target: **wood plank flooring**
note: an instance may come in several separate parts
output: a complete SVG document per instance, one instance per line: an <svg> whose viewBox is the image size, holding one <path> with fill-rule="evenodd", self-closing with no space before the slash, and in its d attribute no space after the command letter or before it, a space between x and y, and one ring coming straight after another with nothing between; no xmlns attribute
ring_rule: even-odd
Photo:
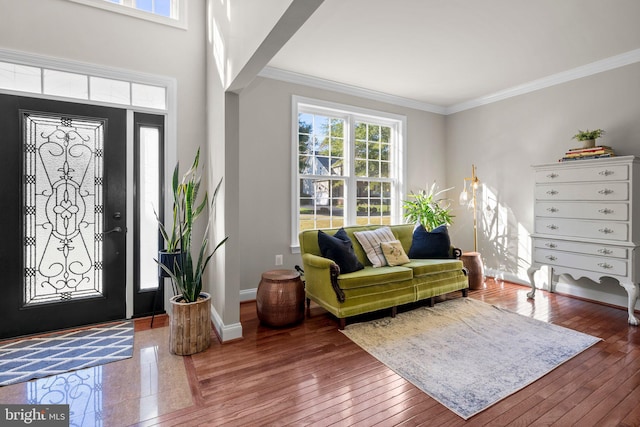
<svg viewBox="0 0 640 427"><path fill-rule="evenodd" d="M538 426L640 426L640 328L627 325L627 311L537 290L535 302L526 298L527 287L507 283L497 284L488 278L484 289L469 291L469 296L519 313L597 336L604 340L577 356L534 383L466 421L462 419L373 358L339 332L337 320L315 305L302 324L293 327L274 329L259 325L253 303L243 303L240 310L244 339L222 345L216 339L206 352L184 358L193 396L194 406L145 421L139 425L281 426L285 425L350 426L485 426ZM461 298L459 291L447 298Z"/></svg>

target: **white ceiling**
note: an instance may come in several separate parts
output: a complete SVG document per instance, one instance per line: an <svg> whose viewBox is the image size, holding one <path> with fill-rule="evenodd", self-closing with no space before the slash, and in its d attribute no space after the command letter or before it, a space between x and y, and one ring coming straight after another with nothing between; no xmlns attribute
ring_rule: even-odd
<svg viewBox="0 0 640 427"><path fill-rule="evenodd" d="M266 71L311 78L415 101L448 111L480 99L489 99L500 93L531 85L540 80L553 81L560 75L581 77L577 70L592 67L595 71L640 61L640 0L326 0L269 63Z"/></svg>

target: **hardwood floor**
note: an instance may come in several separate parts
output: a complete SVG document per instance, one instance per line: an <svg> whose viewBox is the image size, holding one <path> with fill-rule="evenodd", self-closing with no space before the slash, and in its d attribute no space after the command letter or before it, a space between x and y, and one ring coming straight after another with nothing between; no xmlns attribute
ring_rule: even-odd
<svg viewBox="0 0 640 427"><path fill-rule="evenodd" d="M276 425L437 426L527 425L582 426L640 426L640 328L628 325L625 310L540 291L536 293L535 302L526 298L527 287L506 283L499 285L488 279L484 289L469 291L469 296L519 313L597 336L603 340L532 384L466 421L462 419L373 358L338 331L338 322L321 308L312 306L310 315L299 326L277 329L261 326L257 319L254 302L241 304L241 317L244 339L222 345L216 340L206 352L184 358L194 402L193 406L144 421L139 425L224 425L237 426ZM461 297L458 291L449 298Z"/></svg>

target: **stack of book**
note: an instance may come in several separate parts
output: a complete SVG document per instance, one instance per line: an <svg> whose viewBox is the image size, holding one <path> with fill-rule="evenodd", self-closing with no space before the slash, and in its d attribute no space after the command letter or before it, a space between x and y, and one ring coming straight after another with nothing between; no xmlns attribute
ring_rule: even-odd
<svg viewBox="0 0 640 427"><path fill-rule="evenodd" d="M577 160L611 157L615 156L614 150L608 146L601 145L590 148L573 148L566 152L564 157L559 160L561 162Z"/></svg>

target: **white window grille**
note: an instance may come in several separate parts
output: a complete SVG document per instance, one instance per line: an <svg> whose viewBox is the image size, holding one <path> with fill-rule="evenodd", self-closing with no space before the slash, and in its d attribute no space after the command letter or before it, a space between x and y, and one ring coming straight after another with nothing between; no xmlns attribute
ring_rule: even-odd
<svg viewBox="0 0 640 427"><path fill-rule="evenodd" d="M292 247L298 247L298 232L308 229L333 228L350 225L376 224L381 225L398 223L402 221L403 173L404 157L403 153L405 118L397 115L298 97L293 97L293 125L293 202Z"/></svg>

